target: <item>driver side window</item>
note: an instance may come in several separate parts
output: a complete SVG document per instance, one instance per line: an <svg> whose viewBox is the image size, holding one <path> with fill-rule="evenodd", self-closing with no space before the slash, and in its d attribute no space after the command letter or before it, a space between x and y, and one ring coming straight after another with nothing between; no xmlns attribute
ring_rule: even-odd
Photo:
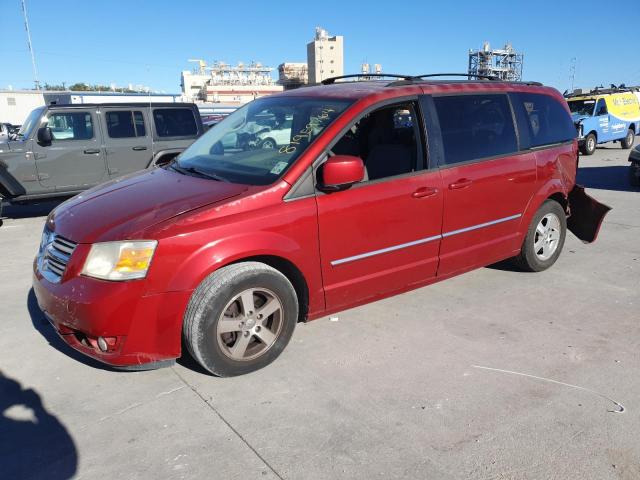
<svg viewBox="0 0 640 480"><path fill-rule="evenodd" d="M604 99L599 99L596 106L596 116L607 115L608 113L606 103Z"/></svg>
<svg viewBox="0 0 640 480"><path fill-rule="evenodd" d="M369 113L357 121L330 150L336 155L350 155L360 157L363 161L365 168L365 175L363 182L404 175L423 168L423 161L420 132L416 102L406 102L402 103L386 106Z"/></svg>

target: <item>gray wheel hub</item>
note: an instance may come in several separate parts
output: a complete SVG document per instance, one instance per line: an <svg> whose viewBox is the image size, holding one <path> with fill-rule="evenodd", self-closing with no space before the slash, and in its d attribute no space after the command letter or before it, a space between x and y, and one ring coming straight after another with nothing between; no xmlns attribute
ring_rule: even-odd
<svg viewBox="0 0 640 480"><path fill-rule="evenodd" d="M284 316L282 303L275 293L263 288L251 288L244 291L234 297L227 305L218 320L216 328L216 337L218 345L224 354L235 361L246 361L255 359L265 354L274 344L282 331Z"/></svg>
<svg viewBox="0 0 640 480"><path fill-rule="evenodd" d="M548 213L541 219L536 228L534 238L534 251L536 255L540 260L545 261L552 257L558 247L561 234L561 225L560 220L556 214L552 213Z"/></svg>

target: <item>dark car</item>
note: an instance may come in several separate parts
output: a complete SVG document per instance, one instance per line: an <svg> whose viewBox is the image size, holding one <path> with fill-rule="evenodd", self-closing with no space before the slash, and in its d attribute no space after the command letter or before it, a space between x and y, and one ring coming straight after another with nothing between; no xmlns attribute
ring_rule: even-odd
<svg viewBox="0 0 640 480"><path fill-rule="evenodd" d="M640 186L640 143L631 151L629 158L630 165L629 168L629 180L631 185L636 187Z"/></svg>

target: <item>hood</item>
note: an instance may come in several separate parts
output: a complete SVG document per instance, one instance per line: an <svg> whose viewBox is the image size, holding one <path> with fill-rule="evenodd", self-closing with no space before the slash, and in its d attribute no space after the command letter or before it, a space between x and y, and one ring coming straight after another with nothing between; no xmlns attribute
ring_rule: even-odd
<svg viewBox="0 0 640 480"><path fill-rule="evenodd" d="M142 172L103 184L76 196L57 207L52 213L47 221L48 227L74 242L85 243L130 239L141 233L145 229L183 213L236 196L247 190L247 186L194 177L159 168L151 171Z"/></svg>
<svg viewBox="0 0 640 480"><path fill-rule="evenodd" d="M572 115L572 119L574 123L578 123L586 119L591 117L587 115L577 114L579 113L573 113Z"/></svg>

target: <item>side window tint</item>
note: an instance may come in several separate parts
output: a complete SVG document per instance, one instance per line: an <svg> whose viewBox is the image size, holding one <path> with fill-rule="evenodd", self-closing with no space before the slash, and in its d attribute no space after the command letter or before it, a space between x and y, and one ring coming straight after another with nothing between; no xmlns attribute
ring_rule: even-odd
<svg viewBox="0 0 640 480"><path fill-rule="evenodd" d="M375 180L409 173L423 167L422 162L418 164L417 160L421 155L421 140L418 124L415 120L417 108L414 102L410 102L381 108L368 114L355 123L333 147L331 151L335 154L358 156L363 159L366 174L365 180Z"/></svg>
<svg viewBox="0 0 640 480"><path fill-rule="evenodd" d="M143 116L140 111L108 111L105 113L108 134L110 138L125 138L145 136L145 129Z"/></svg>
<svg viewBox="0 0 640 480"><path fill-rule="evenodd" d="M596 116L605 115L609 114L608 113L608 112L605 100L602 98L598 100L596 107Z"/></svg>
<svg viewBox="0 0 640 480"><path fill-rule="evenodd" d="M92 119L90 112L61 112L50 114L47 120L47 126L51 129L52 133L53 139L57 141L66 140L83 140L92 139L94 135Z"/></svg>
<svg viewBox="0 0 640 480"><path fill-rule="evenodd" d="M446 164L453 164L517 152L517 140L510 107L506 95L462 95L460 96L445 96L433 98L440 123Z"/></svg>
<svg viewBox="0 0 640 480"><path fill-rule="evenodd" d="M153 114L157 134L161 137L192 136L196 135L198 130L195 118L192 110L185 108L167 108L165 109L154 109Z"/></svg>
<svg viewBox="0 0 640 480"><path fill-rule="evenodd" d="M536 147L570 141L576 137L576 129L568 112L559 101L548 95L528 93L518 93L513 95L516 109L520 108L523 113L519 118L519 123L525 123L519 127L525 130L521 138L528 138L528 145L523 143L520 147Z"/></svg>

